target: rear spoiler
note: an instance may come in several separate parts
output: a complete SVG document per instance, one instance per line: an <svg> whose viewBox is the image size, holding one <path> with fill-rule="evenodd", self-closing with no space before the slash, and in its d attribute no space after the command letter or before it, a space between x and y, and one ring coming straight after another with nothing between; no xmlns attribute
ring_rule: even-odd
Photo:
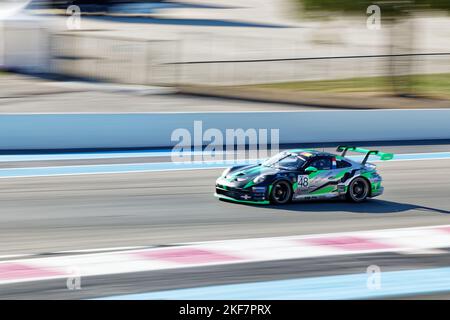
<svg viewBox="0 0 450 320"><path fill-rule="evenodd" d="M347 152L347 151L351 151L365 154L365 156L361 164L364 165L367 161L370 155L376 155L380 157L381 158L379 159L384 161L393 159L394 155L395 154L381 152L377 150L370 150L356 147L352 146L338 146L336 150L336 151L341 152L342 152L341 156L345 156Z"/></svg>

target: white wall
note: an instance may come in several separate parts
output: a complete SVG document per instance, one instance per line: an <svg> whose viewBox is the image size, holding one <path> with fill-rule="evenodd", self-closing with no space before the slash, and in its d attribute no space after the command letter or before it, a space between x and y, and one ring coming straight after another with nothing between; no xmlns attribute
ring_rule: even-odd
<svg viewBox="0 0 450 320"><path fill-rule="evenodd" d="M105 114L8 114L0 115L0 150L23 149L42 149L154 147L172 146L176 143L170 140L173 129L186 128L192 131L194 121L203 120L203 129L216 128L225 133L225 129L230 128L280 129L280 143L336 142L343 141L370 141L432 139L450 139L450 110L378 110L356 111L312 111L294 112L190 113Z"/></svg>

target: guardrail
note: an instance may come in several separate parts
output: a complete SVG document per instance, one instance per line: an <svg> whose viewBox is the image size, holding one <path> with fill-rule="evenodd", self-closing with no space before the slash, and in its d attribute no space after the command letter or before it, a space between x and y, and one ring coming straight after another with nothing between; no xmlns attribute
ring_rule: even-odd
<svg viewBox="0 0 450 320"><path fill-rule="evenodd" d="M134 114L8 114L0 115L0 150L65 149L165 147L174 146L178 141L170 141L174 129L185 128L193 134L194 121L202 121L203 132L210 128L216 128L225 135L225 129L279 129L279 144L326 142L407 140L450 139L450 110L444 109L434 110L376 110L269 112L154 113Z"/></svg>

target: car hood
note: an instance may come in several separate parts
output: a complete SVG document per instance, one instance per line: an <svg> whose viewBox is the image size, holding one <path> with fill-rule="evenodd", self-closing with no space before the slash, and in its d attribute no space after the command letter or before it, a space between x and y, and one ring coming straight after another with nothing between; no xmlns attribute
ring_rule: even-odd
<svg viewBox="0 0 450 320"><path fill-rule="evenodd" d="M247 166L236 170L231 172L224 177L224 179L231 183L241 184L245 184L251 181L255 178L260 175L270 175L278 173L279 169L264 166L260 165L253 165L251 166Z"/></svg>

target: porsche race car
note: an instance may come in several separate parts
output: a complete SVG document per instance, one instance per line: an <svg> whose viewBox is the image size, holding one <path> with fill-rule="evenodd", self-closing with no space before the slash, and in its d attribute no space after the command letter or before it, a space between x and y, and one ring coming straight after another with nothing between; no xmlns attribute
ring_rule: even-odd
<svg viewBox="0 0 450 320"><path fill-rule="evenodd" d="M226 169L216 181L216 189L215 196L219 198L238 202L264 204L284 204L292 201L316 199L344 198L354 202L360 202L383 194L382 178L378 173L374 164L366 162L371 155L376 155L382 160L390 160L395 156L391 153L385 153L375 150L369 150L351 146L340 146L336 149L341 155L307 149L297 149L284 151L256 165L238 166ZM346 157L348 150L366 155L360 163Z"/></svg>

